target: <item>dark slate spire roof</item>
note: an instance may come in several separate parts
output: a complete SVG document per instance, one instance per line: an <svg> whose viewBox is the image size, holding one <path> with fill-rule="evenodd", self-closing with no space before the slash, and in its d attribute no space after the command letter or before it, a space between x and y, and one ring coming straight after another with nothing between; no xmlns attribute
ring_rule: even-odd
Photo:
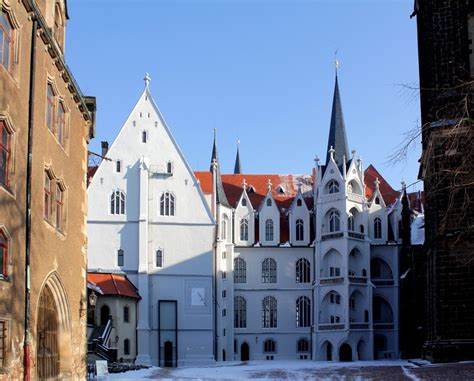
<svg viewBox="0 0 474 381"><path fill-rule="evenodd" d="M344 121L338 83L338 76L336 72L334 93L330 126L330 129L327 149L326 166L329 161L330 157L329 151L332 146L335 151L334 156L335 161L338 165L342 165L343 161L342 159L345 154L346 160L350 159L348 145Z"/></svg>
<svg viewBox="0 0 474 381"><path fill-rule="evenodd" d="M213 161L215 160L217 165L216 168L216 173L217 177L216 182L216 187L217 203L225 206L230 208L230 205L227 199L222 182L220 167L218 159L216 135L216 131L214 128L214 137L212 153L211 159L210 170L211 174L213 170Z"/></svg>
<svg viewBox="0 0 474 381"><path fill-rule="evenodd" d="M239 146L240 142L238 140L237 143L237 150L234 169L234 174L241 174L241 164L240 159Z"/></svg>

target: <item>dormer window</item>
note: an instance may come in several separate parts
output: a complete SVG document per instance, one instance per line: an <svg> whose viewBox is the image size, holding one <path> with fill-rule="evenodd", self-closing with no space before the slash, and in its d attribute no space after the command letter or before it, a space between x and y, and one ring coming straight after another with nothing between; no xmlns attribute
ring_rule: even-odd
<svg viewBox="0 0 474 381"><path fill-rule="evenodd" d="M253 186L249 186L248 190L247 191L248 194L255 193L255 190Z"/></svg>
<svg viewBox="0 0 474 381"><path fill-rule="evenodd" d="M268 206L272 206L272 201L269 197L266 201L266 205Z"/></svg>
<svg viewBox="0 0 474 381"><path fill-rule="evenodd" d="M327 185L327 193L331 194L338 193L339 191L339 184L338 182L334 180L330 180Z"/></svg>
<svg viewBox="0 0 474 381"><path fill-rule="evenodd" d="M380 205L380 201L379 197L376 197L374 202L375 202L376 205Z"/></svg>
<svg viewBox="0 0 474 381"><path fill-rule="evenodd" d="M280 184L277 188L278 193L281 194L285 194L285 190L284 189Z"/></svg>
<svg viewBox="0 0 474 381"><path fill-rule="evenodd" d="M301 199L297 199L297 201L296 205L299 207L303 206L302 205L302 200Z"/></svg>
<svg viewBox="0 0 474 381"><path fill-rule="evenodd" d="M247 200L244 198L242 198L241 203L242 206L247 206Z"/></svg>

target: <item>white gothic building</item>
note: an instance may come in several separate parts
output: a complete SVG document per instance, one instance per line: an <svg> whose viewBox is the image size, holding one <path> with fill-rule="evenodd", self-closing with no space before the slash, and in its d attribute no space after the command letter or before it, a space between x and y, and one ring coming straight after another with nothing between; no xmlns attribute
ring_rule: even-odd
<svg viewBox="0 0 474 381"><path fill-rule="evenodd" d="M124 272L139 290L137 338L138 346L136 362L166 366L233 360L264 359L364 360L398 357L398 261L400 244L401 194L393 189L371 165L366 168L354 151L349 152L336 75L327 157L323 163L318 160L310 175L242 174L238 150L234 174L221 174L215 138L210 171L192 172L150 94L148 77L144 91L100 165L96 168L89 187L88 255L90 272Z"/></svg>

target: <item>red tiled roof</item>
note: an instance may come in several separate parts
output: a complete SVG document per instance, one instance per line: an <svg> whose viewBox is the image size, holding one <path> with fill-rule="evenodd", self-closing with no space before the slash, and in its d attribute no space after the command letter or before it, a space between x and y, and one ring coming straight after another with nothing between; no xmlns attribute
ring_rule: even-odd
<svg viewBox="0 0 474 381"><path fill-rule="evenodd" d="M365 184L366 188L365 191L367 199L371 198L375 190L375 185L374 183L377 177L379 181L379 189L386 205L389 205L396 201L397 197L400 195L400 192L393 189L379 172L377 171L373 165L369 165L364 173Z"/></svg>
<svg viewBox="0 0 474 381"><path fill-rule="evenodd" d="M114 295L135 298L140 299L137 288L130 282L126 275L117 274L111 273L101 273L89 272L87 275L87 281L94 284L100 288L104 295Z"/></svg>
<svg viewBox="0 0 474 381"><path fill-rule="evenodd" d="M89 185L98 168L98 166L89 166L87 170L87 185Z"/></svg>

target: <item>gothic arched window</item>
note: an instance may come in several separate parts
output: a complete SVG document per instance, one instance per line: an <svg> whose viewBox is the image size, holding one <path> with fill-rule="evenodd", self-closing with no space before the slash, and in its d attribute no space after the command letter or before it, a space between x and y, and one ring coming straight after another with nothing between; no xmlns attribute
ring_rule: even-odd
<svg viewBox="0 0 474 381"><path fill-rule="evenodd" d="M243 241L247 241L248 239L248 220L246 219L242 219L240 222L240 240Z"/></svg>
<svg viewBox="0 0 474 381"><path fill-rule="evenodd" d="M268 206L272 206L272 201L269 197L266 201L266 205Z"/></svg>
<svg viewBox="0 0 474 381"><path fill-rule="evenodd" d="M331 194L338 193L339 191L339 184L338 182L334 180L330 180L327 185L327 193Z"/></svg>
<svg viewBox="0 0 474 381"><path fill-rule="evenodd" d="M336 210L331 210L329 214L329 231L332 232L336 232L340 231L340 213Z"/></svg>
<svg viewBox="0 0 474 381"><path fill-rule="evenodd" d="M234 259L234 283L246 283L246 264L245 260L239 257L238 257Z"/></svg>
<svg viewBox="0 0 474 381"><path fill-rule="evenodd" d="M237 328L246 328L246 314L247 316L246 302L245 298L241 296L238 296L234 297L234 327Z"/></svg>
<svg viewBox="0 0 474 381"><path fill-rule="evenodd" d="M242 198L241 203L242 206L247 206L247 200L244 198Z"/></svg>
<svg viewBox="0 0 474 381"><path fill-rule="evenodd" d="M262 304L262 328L277 328L277 302L275 298L271 296L268 296L263 299Z"/></svg>
<svg viewBox="0 0 474 381"><path fill-rule="evenodd" d="M348 231L355 231L354 222L354 217L351 213L348 218Z"/></svg>
<svg viewBox="0 0 474 381"><path fill-rule="evenodd" d="M381 239L382 237L382 223L380 218L378 217L374 219L374 238L377 239Z"/></svg>
<svg viewBox="0 0 474 381"><path fill-rule="evenodd" d="M156 252L156 267L163 267L163 250L161 249L157 249Z"/></svg>
<svg viewBox="0 0 474 381"><path fill-rule="evenodd" d="M309 298L305 296L302 296L297 299L296 304L296 326L299 327L309 327L311 324L311 303Z"/></svg>
<svg viewBox="0 0 474 381"><path fill-rule="evenodd" d="M273 241L274 237L274 224L272 219L267 219L265 222L265 240L268 241Z"/></svg>
<svg viewBox="0 0 474 381"><path fill-rule="evenodd" d="M161 195L160 202L160 215L165 216L174 216L175 214L175 197L172 193L168 192L166 192Z"/></svg>
<svg viewBox="0 0 474 381"><path fill-rule="evenodd" d="M304 239L304 223L302 219L297 219L296 222L296 241L303 241Z"/></svg>
<svg viewBox="0 0 474 381"><path fill-rule="evenodd" d="M277 277L277 264L275 260L271 258L266 258L262 263L262 283L276 283Z"/></svg>
<svg viewBox="0 0 474 381"><path fill-rule="evenodd" d="M310 281L310 264L308 260L304 258L300 258L296 263L296 283L309 283Z"/></svg>
<svg viewBox="0 0 474 381"><path fill-rule="evenodd" d="M119 190L113 191L110 197L110 210L111 214L125 214L125 202L126 198L125 193Z"/></svg>

